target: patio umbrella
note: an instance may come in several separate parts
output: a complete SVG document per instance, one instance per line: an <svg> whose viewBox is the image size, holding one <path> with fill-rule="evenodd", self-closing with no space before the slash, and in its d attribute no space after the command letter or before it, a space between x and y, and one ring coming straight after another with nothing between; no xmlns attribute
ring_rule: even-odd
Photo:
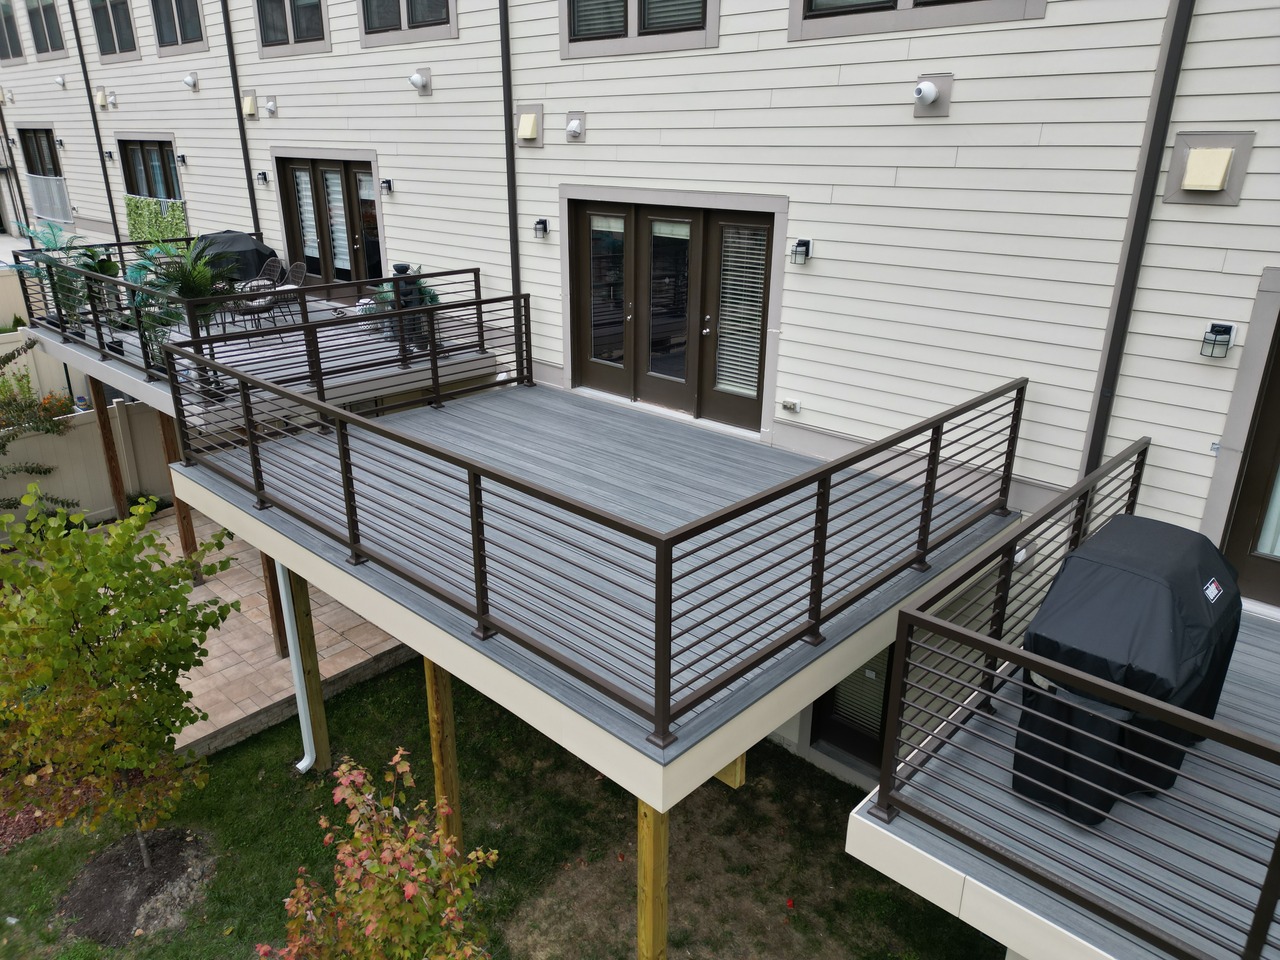
<svg viewBox="0 0 1280 960"><path fill-rule="evenodd" d="M267 260L277 256L275 251L251 235L240 231L226 230L203 235L196 241L203 246L207 256L221 256L234 265L235 280L249 280L257 276Z"/></svg>

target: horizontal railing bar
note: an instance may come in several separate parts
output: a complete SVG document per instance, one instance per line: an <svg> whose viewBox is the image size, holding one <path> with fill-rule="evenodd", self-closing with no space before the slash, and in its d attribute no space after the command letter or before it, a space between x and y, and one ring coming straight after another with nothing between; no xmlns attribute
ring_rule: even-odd
<svg viewBox="0 0 1280 960"><path fill-rule="evenodd" d="M747 547L757 546L765 536L760 537L747 544L739 551L733 551L685 570L673 579L673 583L689 580L715 566L715 583L728 583L719 593L701 597L700 604L712 602L727 593L735 591L746 580L729 580L734 575L742 572L747 568L774 556L778 551L787 549L800 540L808 540L800 549L812 552L813 527L802 527L796 533L784 540L763 544L763 549L745 556L738 562L726 567L717 566L726 559L739 553L745 553ZM671 597L673 606L704 590L710 585L710 581L704 580ZM793 551L780 559L789 559L797 554ZM803 520L813 515L814 511L810 511ZM748 579L757 575L750 572ZM776 527L772 533L778 532Z"/></svg>
<svg viewBox="0 0 1280 960"><path fill-rule="evenodd" d="M673 700L670 715L673 721L710 699L727 687L749 673L762 663L770 659L783 649L792 645L808 631L813 625L806 621L797 625L771 642L742 658L733 673L724 675L714 682L703 686L683 697ZM673 696L676 689L673 681Z"/></svg>
<svg viewBox="0 0 1280 960"><path fill-rule="evenodd" d="M736 529L724 532L712 539L698 544L678 556L673 556L673 566L684 564L690 559L713 547L725 545L725 549L710 557L701 557L696 569L718 563L744 548L776 534L780 530L794 525L795 521L806 519L815 515L816 509L811 503L806 509L805 503L813 499L813 493L795 502L789 503L758 518L753 517L751 523ZM764 527L758 533L746 540L735 539L747 531L757 527ZM780 519L782 523L765 527L765 521ZM805 511L794 517L783 516L797 510Z"/></svg>
<svg viewBox="0 0 1280 960"><path fill-rule="evenodd" d="M600 593L590 578L594 572L598 577L598 571L573 563L570 569L578 571L578 575L558 567L554 572L561 579L585 592L574 597L581 600L585 597L594 597L607 601L607 605L602 607L593 605L592 609L607 615L611 612L616 615L619 609L630 613L642 621L652 622L652 610L636 604L643 596L635 590L614 583L623 593L622 597ZM550 588L554 583L541 579L534 574L532 566L544 566L538 562L538 558L513 549L501 539L511 537L507 532L491 531L485 539L490 552L490 563L495 566L509 558L530 563L532 567L522 570L522 574Z"/></svg>
<svg viewBox="0 0 1280 960"><path fill-rule="evenodd" d="M667 537L673 544L682 542L711 528L750 511L758 506L829 476L930 431L936 426L1004 395L1026 386L1028 378L1019 378L916 424L836 460L812 469L797 477L774 486L759 494L752 495L707 516L688 523L670 532Z"/></svg>
<svg viewBox="0 0 1280 960"><path fill-rule="evenodd" d="M599 540L633 557L643 564L652 564L653 556L632 546L628 540L612 539L601 534L617 532L585 527L574 521L590 520L573 514L560 517L539 506L540 501L519 501L499 487L487 486L485 511L492 509L495 515L500 515L515 522L523 522L518 513L512 512L511 508L533 514L591 539ZM572 545L573 541L561 539L564 543ZM507 504L505 508L497 504Z"/></svg>
<svg viewBox="0 0 1280 960"><path fill-rule="evenodd" d="M746 592L757 598L762 590L773 586L788 575L795 573L805 573L807 590L807 573L811 566L812 544L806 544L788 554L779 557L770 565L769 572L783 571L772 579L761 582L759 577L766 575L764 571L750 576L702 600L699 604L678 614L673 613L673 637L689 633L724 615L728 611L740 611L743 619L760 607L753 607L744 611L734 602L712 608L713 604L729 595ZM683 620L689 616L693 610L707 612L707 615L677 630L675 624L677 619ZM784 564L804 555L804 561L788 570ZM749 584L753 588L749 591L744 590Z"/></svg>

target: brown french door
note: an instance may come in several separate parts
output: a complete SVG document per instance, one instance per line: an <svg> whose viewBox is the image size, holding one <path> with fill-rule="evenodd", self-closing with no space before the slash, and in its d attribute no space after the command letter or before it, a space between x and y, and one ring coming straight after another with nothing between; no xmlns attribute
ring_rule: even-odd
<svg viewBox="0 0 1280 960"><path fill-rule="evenodd" d="M1238 570L1241 591L1247 597L1280 607L1280 334L1276 335L1260 395L1238 493L1224 544L1224 553Z"/></svg>
<svg viewBox="0 0 1280 960"><path fill-rule="evenodd" d="M327 282L376 278L384 275L377 211L377 190L370 164L364 162L290 159L280 163L280 179L285 207L286 234L291 262L305 261L309 280Z"/></svg>
<svg viewBox="0 0 1280 960"><path fill-rule="evenodd" d="M765 325L768 312L768 257L771 240L771 219L765 216L667 207L583 203L574 210L572 244L572 307L575 383L752 429L760 425Z"/></svg>

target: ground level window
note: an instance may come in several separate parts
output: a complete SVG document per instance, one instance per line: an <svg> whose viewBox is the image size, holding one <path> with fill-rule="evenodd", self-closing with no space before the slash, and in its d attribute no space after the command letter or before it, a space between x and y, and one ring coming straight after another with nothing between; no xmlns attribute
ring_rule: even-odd
<svg viewBox="0 0 1280 960"><path fill-rule="evenodd" d="M125 178L127 191L133 195L161 199L182 199L178 177L176 158L171 143L160 141L121 141L120 146L125 162Z"/></svg>

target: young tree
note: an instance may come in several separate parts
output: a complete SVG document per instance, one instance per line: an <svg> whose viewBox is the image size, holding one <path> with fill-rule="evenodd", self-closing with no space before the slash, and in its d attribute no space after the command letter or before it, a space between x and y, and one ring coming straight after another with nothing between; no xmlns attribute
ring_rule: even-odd
<svg viewBox="0 0 1280 960"><path fill-rule="evenodd" d="M191 601L192 575L198 567L208 576L227 568L229 561L205 562L227 539L224 531L200 547L189 561L171 560L168 549L146 525L155 508L154 498L133 507L129 518L94 530L64 511L51 512L34 484L22 499L25 516L0 515L0 537L9 541L0 558L0 806L11 809L31 804L58 822L81 816L90 830L106 815L136 829L147 868L149 859L143 832L171 814L185 786L204 786L204 764L175 752L176 734L202 716L178 681L181 675L203 661L205 635L222 624L235 605L215 600Z"/></svg>
<svg viewBox="0 0 1280 960"><path fill-rule="evenodd" d="M300 869L293 893L285 902L287 915L287 943L284 949L258 944L259 957L292 960L461 960L490 956L479 944L479 934L471 910L481 867L493 867L498 852L478 849L463 855L455 838L445 835L440 825L449 811L443 801L435 806L434 825L425 799L408 811L405 789L415 786L406 750L398 748L380 785L348 757L335 772L334 804L348 808L345 820L351 835L337 842L332 895ZM326 846L335 842L334 831L324 837ZM321 817L320 827L329 830L329 820Z"/></svg>
<svg viewBox="0 0 1280 960"><path fill-rule="evenodd" d="M14 440L32 433L59 435L67 430L67 423L59 418L74 411L71 399L63 393L52 392L41 396L33 389L28 371L11 368L19 358L33 349L37 341L30 338L13 350L0 355L0 480L13 476L47 476L55 470L52 466L28 461L8 462L8 447ZM77 506L77 501L45 494L45 500L50 506L71 509ZM0 510L17 510L21 504L21 497L0 496Z"/></svg>

